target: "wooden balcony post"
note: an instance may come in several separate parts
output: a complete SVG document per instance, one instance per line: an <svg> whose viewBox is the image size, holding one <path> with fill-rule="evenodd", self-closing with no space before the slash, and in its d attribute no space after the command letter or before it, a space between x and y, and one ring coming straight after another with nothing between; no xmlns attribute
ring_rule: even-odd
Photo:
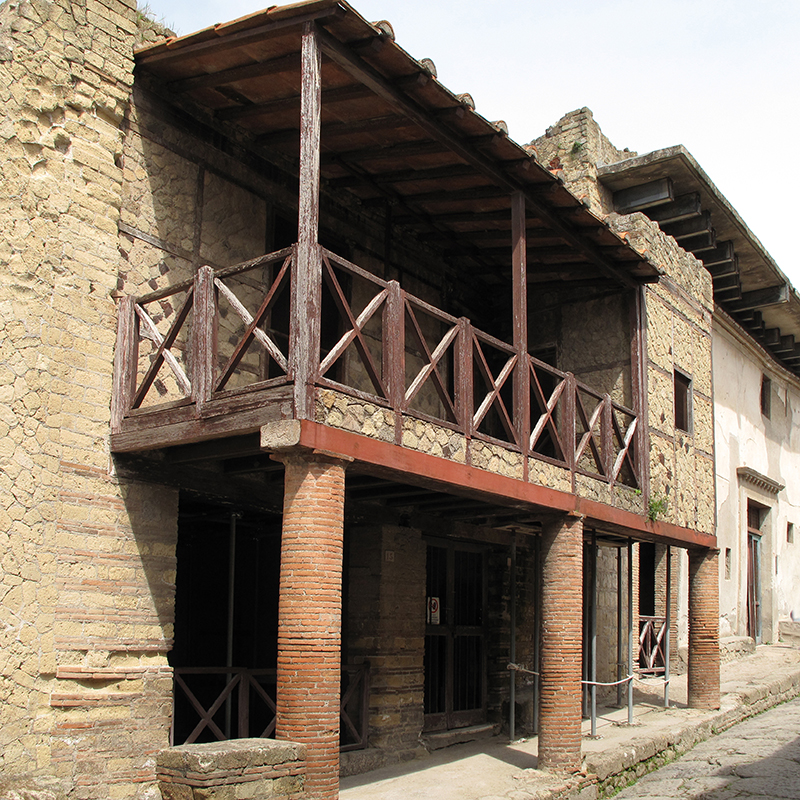
<svg viewBox="0 0 800 800"><path fill-rule="evenodd" d="M405 392L405 366L404 362L405 346L405 325L404 302L401 288L399 282L391 279L388 283L388 295L385 308L383 331L382 353L383 357L382 373L388 380L388 398L393 409L397 412L402 412Z"/></svg>
<svg viewBox="0 0 800 800"><path fill-rule="evenodd" d="M135 392L138 355L138 341L135 308L135 297L125 295L120 300L118 310L118 326L114 357L111 420L112 433L118 431L125 416L130 410Z"/></svg>
<svg viewBox="0 0 800 800"><path fill-rule="evenodd" d="M191 386L193 399L199 409L211 399L214 386L214 378L216 327L215 323L216 311L214 280L214 272L210 266L202 266L195 275L194 284L192 338L193 345Z"/></svg>
<svg viewBox="0 0 800 800"><path fill-rule="evenodd" d="M456 353L455 386L455 401L457 421L467 439L471 438L473 431L474 398L473 371L473 335L472 326L468 318L463 317L459 319L459 332Z"/></svg>
<svg viewBox="0 0 800 800"><path fill-rule="evenodd" d="M649 432L647 399L648 395L647 380L647 345L645 312L646 308L646 288L642 285L634 292L631 304L631 361L633 409L637 415L638 423L633 445L636 455L634 461L637 473L635 477L639 488L645 497L649 496L649 462L645 455L649 450L648 440Z"/></svg>
<svg viewBox="0 0 800 800"><path fill-rule="evenodd" d="M316 26L313 22L306 22L303 29L301 63L300 146L299 171L298 239L292 284L289 364L294 383L295 414L297 418L314 419L314 382L319 368L320 348L321 283L322 277L321 261L318 242L319 216L321 95L321 54Z"/></svg>
<svg viewBox="0 0 800 800"><path fill-rule="evenodd" d="M517 355L517 363L514 375L513 395L514 399L513 408L514 426L524 458L523 462L525 478L527 479L527 457L530 447L530 380L528 356L527 306L527 250L525 197L520 191L511 196L512 224L512 290L513 342Z"/></svg>

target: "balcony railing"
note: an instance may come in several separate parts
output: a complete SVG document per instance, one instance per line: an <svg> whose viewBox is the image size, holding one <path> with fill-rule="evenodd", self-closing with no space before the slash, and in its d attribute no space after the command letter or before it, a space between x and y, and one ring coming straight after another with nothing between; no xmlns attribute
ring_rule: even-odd
<svg viewBox="0 0 800 800"><path fill-rule="evenodd" d="M475 440L508 449L613 483L638 487L637 413L550 365L474 327L468 319L454 317L402 289L398 281L386 281L320 247L323 282L322 301L315 324L319 326L320 352L309 374L314 387L331 389L394 412L399 443L404 417L431 422ZM292 366L293 330L289 314L297 247L291 247L218 272L203 266L192 280L136 298L126 297L121 300L115 376L114 426L119 431L127 419L158 413L161 425L183 406L196 404L195 416L205 404L227 399L235 412L236 398L294 383Z"/></svg>

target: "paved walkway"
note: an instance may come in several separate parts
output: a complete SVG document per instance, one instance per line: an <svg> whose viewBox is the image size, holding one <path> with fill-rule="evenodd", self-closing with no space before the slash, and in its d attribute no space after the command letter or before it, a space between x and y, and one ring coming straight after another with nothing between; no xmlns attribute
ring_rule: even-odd
<svg viewBox="0 0 800 800"><path fill-rule="evenodd" d="M616 795L619 800L645 799L650 800L693 800L701 797L707 800L789 798L800 799L800 699L796 699L738 724L732 728L700 744L676 761L649 774L635 784Z"/></svg>
<svg viewBox="0 0 800 800"><path fill-rule="evenodd" d="M754 654L723 666L721 673L722 704L719 711L700 711L686 708L686 676L673 677L670 686L670 708L663 707L663 681L636 682L634 726L627 725L627 709L600 709L597 728L598 738L589 738L590 722L584 721L584 774L565 780L536 769L537 738L511 743L501 738L451 747L405 764L342 779L340 800L529 800L549 800L579 796L588 800L596 794L596 785L627 785L637 774L642 775L659 759L671 759L708 737L782 701L800 695L800 648L785 645L759 646Z"/></svg>

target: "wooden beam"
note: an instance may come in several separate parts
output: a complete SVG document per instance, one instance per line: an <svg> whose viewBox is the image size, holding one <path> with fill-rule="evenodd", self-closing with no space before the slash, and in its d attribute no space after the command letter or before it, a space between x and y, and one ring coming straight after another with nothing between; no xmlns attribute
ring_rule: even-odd
<svg viewBox="0 0 800 800"><path fill-rule="evenodd" d="M711 266L705 265L711 275L715 278L731 275L739 275L740 271L739 261L739 257L735 255L732 260L726 262L722 262Z"/></svg>
<svg viewBox="0 0 800 800"><path fill-rule="evenodd" d="M215 114L216 118L225 121L243 119L256 116L275 114L284 111L298 109L301 101L301 95L294 95L263 103L240 106L216 110ZM323 93L322 100L326 106L355 99L362 99L371 95L367 88L359 85L354 86L331 89Z"/></svg>
<svg viewBox="0 0 800 800"><path fill-rule="evenodd" d="M430 136L459 157L489 177L510 194L520 190L525 197L527 205L542 219L566 238L592 262L609 276L627 286L635 286L637 282L606 259L580 234L550 209L544 206L529 187L504 172L501 166L475 147L474 143L467 141L433 117L415 101L390 84L383 76L353 53L344 45L325 31L320 31L320 40L323 51L328 57L375 93L381 99L400 110L422 128Z"/></svg>
<svg viewBox="0 0 800 800"><path fill-rule="evenodd" d="M181 94L198 89L215 88L244 80L254 79L296 70L300 64L300 55L296 52L278 58L219 71L214 73L200 75L170 82L167 87L172 93Z"/></svg>
<svg viewBox="0 0 800 800"><path fill-rule="evenodd" d="M525 197L520 191L511 197L511 235L510 239L512 270L512 326L513 344L517 353L517 362L513 378L513 414L520 437L520 445L523 456L523 479L527 481L528 471L527 457L530 435L530 391L531 381L528 363L528 305L526 211Z"/></svg>
<svg viewBox="0 0 800 800"><path fill-rule="evenodd" d="M762 289L744 292L741 294L741 298L728 304L728 308L731 312L735 312L755 309L784 304L789 303L789 285L785 283Z"/></svg>
<svg viewBox="0 0 800 800"><path fill-rule="evenodd" d="M615 210L622 215L664 204L672 202L674 198L673 184L671 178L667 177L661 179L614 192L613 199Z"/></svg>
<svg viewBox="0 0 800 800"><path fill-rule="evenodd" d="M471 166L464 164L456 164L438 168L416 170L410 169L371 173L371 177L376 184L395 184L407 182L420 182L469 176L474 174L474 170ZM335 189L342 188L350 188L360 182L358 178L351 176L332 179L327 182L328 186ZM323 127L323 137L325 132Z"/></svg>
<svg viewBox="0 0 800 800"><path fill-rule="evenodd" d="M423 203L452 202L464 200L489 199L501 197L507 197L507 193L501 188L493 185L461 189L443 189L436 191L413 193L404 193L400 195L407 201L415 203Z"/></svg>
<svg viewBox="0 0 800 800"><path fill-rule="evenodd" d="M711 217L710 212L705 211L694 217L685 219L679 222L659 225L663 231L674 238L678 241L712 231Z"/></svg>
<svg viewBox="0 0 800 800"><path fill-rule="evenodd" d="M650 219L660 224L670 224L699 216L702 211L699 193L691 193L676 197L674 201L650 208L645 212Z"/></svg>
<svg viewBox="0 0 800 800"><path fill-rule="evenodd" d="M724 241L718 243L715 247L704 252L702 258L704 265L708 268L715 266L727 264L735 259L734 247L732 241Z"/></svg>
<svg viewBox="0 0 800 800"><path fill-rule="evenodd" d="M236 436L174 447L165 450L165 460L171 464L183 464L217 460L250 455L259 455L263 453L260 447L260 437L256 434L241 436Z"/></svg>
<svg viewBox="0 0 800 800"><path fill-rule="evenodd" d="M335 163L339 160L358 162L374 160L382 160L421 155L428 155L443 154L447 152L447 148L441 143L425 139L385 146L375 145L352 150L326 152L323 158L323 163L327 165Z"/></svg>
<svg viewBox="0 0 800 800"><path fill-rule="evenodd" d="M291 305L289 363L290 373L294 379L294 400L296 417L310 420L314 415L314 380L319 364L322 268L318 242L319 228L321 98L321 51L318 38L318 30L314 22L303 25L301 92L298 227L297 255L293 269L290 301Z"/></svg>
<svg viewBox="0 0 800 800"><path fill-rule="evenodd" d="M353 123L346 123L342 122L323 125L321 131L323 144L327 137L348 136L371 131L409 127L413 125L400 115L386 115L384 116L359 120ZM256 137L256 144L262 146L272 146L299 141L299 127L293 127Z"/></svg>
<svg viewBox="0 0 800 800"><path fill-rule="evenodd" d="M773 347L773 350L777 355L790 354L795 352L795 339L793 335L781 336L779 343Z"/></svg>
<svg viewBox="0 0 800 800"><path fill-rule="evenodd" d="M134 54L137 65L145 66L166 61L181 61L186 59L243 46L262 43L264 38L291 27L299 28L309 21L329 19L344 14L346 10L341 6L337 5L313 11L299 16L292 16L277 20L269 21L263 25L257 27L223 35L217 38L192 44L182 44L177 47L168 42L162 47L152 48L153 52L148 49Z"/></svg>

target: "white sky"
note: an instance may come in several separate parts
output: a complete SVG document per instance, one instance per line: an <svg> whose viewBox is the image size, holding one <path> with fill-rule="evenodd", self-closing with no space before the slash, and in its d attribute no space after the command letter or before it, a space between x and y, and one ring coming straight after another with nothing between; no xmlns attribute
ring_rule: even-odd
<svg viewBox="0 0 800 800"><path fill-rule="evenodd" d="M796 286L800 288L800 257L794 244L794 218L800 177L800 0L493 0L352 0L353 7L370 21L389 19L395 31L397 43L416 58L432 58L441 81L455 93L470 92L478 112L490 120L505 119L514 140L526 144L572 109L588 106L613 144L643 153L681 143L689 150ZM149 0L152 13L182 35L262 9L265 0Z"/></svg>

